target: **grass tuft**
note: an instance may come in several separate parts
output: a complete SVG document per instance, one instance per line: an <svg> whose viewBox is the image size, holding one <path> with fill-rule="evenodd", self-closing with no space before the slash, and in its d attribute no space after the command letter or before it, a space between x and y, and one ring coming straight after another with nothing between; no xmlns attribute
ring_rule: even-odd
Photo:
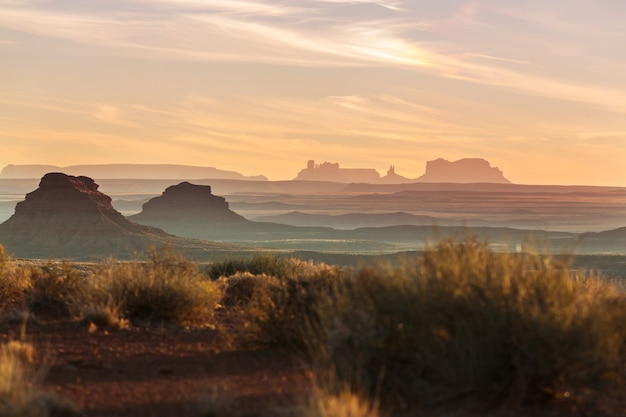
<svg viewBox="0 0 626 417"><path fill-rule="evenodd" d="M0 415L4 417L45 417L54 416L77 417L82 415L73 403L59 398L52 394L41 391L37 388L38 374L34 364L34 348L28 343L13 341L6 344L0 345Z"/></svg>
<svg viewBox="0 0 626 417"><path fill-rule="evenodd" d="M213 323L214 314L221 296L221 289L220 285L207 279L198 269L196 264L187 261L172 254L167 247L151 252L148 262L109 263L96 270L91 280L91 311L96 310L116 317L120 311L127 320L145 322L166 322L182 324L209 325Z"/></svg>

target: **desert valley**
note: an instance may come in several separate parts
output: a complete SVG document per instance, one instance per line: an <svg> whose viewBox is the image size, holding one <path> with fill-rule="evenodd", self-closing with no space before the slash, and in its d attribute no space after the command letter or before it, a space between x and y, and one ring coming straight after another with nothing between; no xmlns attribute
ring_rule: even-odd
<svg viewBox="0 0 626 417"><path fill-rule="evenodd" d="M345 0L12 0L0 2L0 417L626 417L626 106L625 1Z"/></svg>
<svg viewBox="0 0 626 417"><path fill-rule="evenodd" d="M424 176L412 180L396 174L392 166L383 178L375 170L342 168L336 163L317 164L313 161L290 181L270 181L262 176L250 177L214 168L148 165L55 167L47 166L6 166L0 175L1 220L0 241L17 257L93 260L112 256L126 258L136 256L149 246L170 241L194 259L209 261L237 252L272 251L353 265L375 255L417 252L442 239L475 236L498 251L517 252L534 249L553 254L578 255L577 265L606 271L622 277L626 243L626 187L521 185L510 183L499 169L480 159L468 159L452 162L441 159L428 162ZM50 169L64 170L73 174L45 173ZM74 175L89 177L84 185ZM94 218L82 218L90 211ZM27 177L41 174L43 179Z"/></svg>
<svg viewBox="0 0 626 417"><path fill-rule="evenodd" d="M430 161L422 178L409 179L396 174L393 165L383 178L375 170L339 168L339 164L310 162L292 181L275 181L207 168L179 166L125 165L66 167L8 165L0 176L2 207L0 272L3 278L0 326L3 330L2 363L18 362L25 378L41 366L48 368L37 388L15 384L8 390L15 411L0 407L7 416L279 416L312 416L439 415L548 416L625 415L621 384L589 386L589 374L576 376L577 362L603 348L607 335L594 336L590 346L558 351L572 366L549 367L555 376L541 376L548 368L535 362L558 352L540 345L548 340L540 327L533 335L495 318L540 311L537 320L557 320L549 326L570 326L580 313L568 306L577 303L610 334L620 322L620 309L594 310L615 302L612 288L626 279L626 187L518 185L510 183L499 170L480 158L454 162ZM475 359L479 373L472 377L460 371L467 362L466 348L474 355L524 335L522 346ZM442 339L417 335L431 324L434 332L452 332L461 351L446 348L455 358L439 357ZM506 363L519 361L518 354L531 355L521 366L536 382L509 382ZM558 344L590 338L585 324L562 333L545 328ZM623 369L606 351L591 364L604 376ZM432 349L430 360L399 359L397 350ZM558 297L548 308L532 296L515 308L519 291ZM381 383L398 397L380 398L376 374L383 368L392 373ZM502 340L475 341L472 337L488 323ZM487 318L485 291L504 303ZM432 367L418 390L409 383L422 366ZM388 319L408 327L414 342L389 328ZM589 299L587 282L606 282L607 289ZM336 320L346 320L345 334L335 341ZM446 366L457 367L450 382L441 381ZM456 385L473 392L464 400L457 399ZM378 347L374 335L388 333L389 343ZM498 283L510 274L515 269L510 290ZM490 378L503 379L502 390L492 390ZM465 293L459 311L452 314L459 292ZM411 307L416 303L436 310L419 313ZM348 317L361 308L370 311L363 318ZM397 367L401 360L412 370L404 376ZM473 330L456 334L458 325ZM418 281L411 271L419 264ZM475 312L463 319L464 308ZM436 396L451 402L443 407ZM398 311L386 311L397 302Z"/></svg>

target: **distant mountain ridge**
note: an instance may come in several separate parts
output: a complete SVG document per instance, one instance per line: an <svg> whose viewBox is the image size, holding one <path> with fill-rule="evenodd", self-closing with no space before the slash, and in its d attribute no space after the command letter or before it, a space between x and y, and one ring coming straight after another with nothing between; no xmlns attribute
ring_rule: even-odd
<svg viewBox="0 0 626 417"><path fill-rule="evenodd" d="M77 165L62 167L50 165L19 165L9 164L3 168L0 174L0 178L40 178L50 172L63 172L70 175L86 176L101 179L223 179L265 181L269 179L263 175L253 176L245 176L237 172L222 170L212 167L206 167L171 164L111 164Z"/></svg>
<svg viewBox="0 0 626 417"><path fill-rule="evenodd" d="M489 162L480 158L466 158L451 162L442 158L427 162L425 173L417 179L411 179L396 173L395 166L391 165L385 176L381 176L374 168L343 168L337 163L326 162L317 163L313 160L309 160L306 168L302 169L293 180L298 181L345 183L388 184L427 183L482 183L511 184L499 168L491 166ZM170 164L111 164L77 165L62 167L51 165L21 165L9 164L0 171L0 179L27 179L40 178L48 172L63 172L70 175L86 176L100 180L107 179L142 179L161 180L168 179L191 180L223 180L268 181L265 175L245 176L237 172L222 170L212 167L193 166Z"/></svg>
<svg viewBox="0 0 626 417"><path fill-rule="evenodd" d="M341 168L339 163L326 162L319 164L313 160L309 160L306 168L301 170L294 180L305 181L326 181L346 183L389 184L422 183L484 183L511 184L509 180L504 177L502 170L496 167L492 167L488 161L480 158L464 158L453 162L441 158L427 162L425 173L417 179L410 179L396 173L395 166L391 165L385 176L381 177L375 169L349 168Z"/></svg>

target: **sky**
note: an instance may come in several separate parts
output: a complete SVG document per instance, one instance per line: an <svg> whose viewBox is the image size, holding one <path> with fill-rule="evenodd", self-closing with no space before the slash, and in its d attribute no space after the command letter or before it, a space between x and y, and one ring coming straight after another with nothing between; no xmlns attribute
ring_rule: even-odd
<svg viewBox="0 0 626 417"><path fill-rule="evenodd" d="M626 2L622 0L357 0L0 0L0 167L9 164L44 164L163 163L207 166L280 180L294 178L309 160L337 162L344 168L376 168L382 176L392 163L399 174L413 179L423 174L428 159L485 158L514 183L537 184L626 185Z"/></svg>

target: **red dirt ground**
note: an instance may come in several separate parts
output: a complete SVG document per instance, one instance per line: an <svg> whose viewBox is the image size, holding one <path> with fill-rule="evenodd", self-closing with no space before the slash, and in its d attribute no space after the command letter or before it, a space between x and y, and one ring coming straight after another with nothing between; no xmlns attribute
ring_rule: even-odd
<svg viewBox="0 0 626 417"><path fill-rule="evenodd" d="M91 332L86 324L68 320L45 319L28 325L25 338L37 349L39 361L47 367L43 383L43 387L75 402L87 417L223 417L281 416L286 417L302 415L299 411L311 392L310 369L281 349L227 342L213 329L188 329L170 326L132 327L124 330L100 329ZM613 390L602 395L598 407L589 408L570 401L539 411L520 411L496 415L532 417L606 416L615 417L626 416L626 393ZM18 338L20 331L19 325L0 329L0 342ZM466 413L454 413L459 417L471 417Z"/></svg>
<svg viewBox="0 0 626 417"><path fill-rule="evenodd" d="M216 331L208 329L184 329L176 327L133 328L121 330L97 330L90 333L86 324L64 321L47 321L28 326L26 339L35 346L41 360L48 367L43 384L45 388L73 401L90 417L149 417L196 416L261 416L288 415L305 401L310 385L308 370L280 349L234 346L228 348ZM9 331L2 334L3 342L16 335Z"/></svg>

